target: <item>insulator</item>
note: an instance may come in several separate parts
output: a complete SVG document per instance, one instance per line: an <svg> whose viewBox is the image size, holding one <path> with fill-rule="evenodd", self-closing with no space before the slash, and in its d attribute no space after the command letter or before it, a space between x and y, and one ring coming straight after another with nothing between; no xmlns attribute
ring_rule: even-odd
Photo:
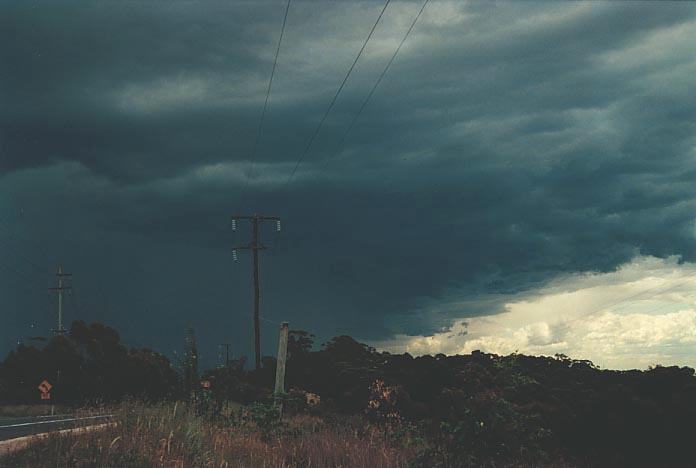
<svg viewBox="0 0 696 468"><path fill-rule="evenodd" d="M236 219L232 219L232 230L235 231L236 231L237 227Z"/></svg>
<svg viewBox="0 0 696 468"><path fill-rule="evenodd" d="M235 249L232 251L233 259L236 262L238 262L237 250Z"/></svg>
<svg viewBox="0 0 696 468"><path fill-rule="evenodd" d="M276 226L277 228L277 232L280 232L281 230L281 224L280 220L277 220Z"/></svg>

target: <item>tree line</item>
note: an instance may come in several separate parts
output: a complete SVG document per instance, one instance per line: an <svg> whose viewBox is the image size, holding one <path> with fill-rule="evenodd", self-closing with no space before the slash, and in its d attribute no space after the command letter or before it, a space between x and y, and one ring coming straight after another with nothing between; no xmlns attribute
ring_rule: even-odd
<svg viewBox="0 0 696 468"><path fill-rule="evenodd" d="M464 466L488 459L518 459L521 453L559 455L582 464L652 466L690 465L690 438L696 415L696 381L693 368L657 366L646 370L619 371L600 369L591 362L563 356L539 357L516 354L501 356L476 351L466 355L415 356L380 352L347 336L338 336L318 346L309 332L296 330L290 332L286 376L287 391L292 395L317 394L322 402L316 410L323 414L360 414L381 424L397 423L416 428L432 440L431 460L446 459L444 466ZM0 402L33 402L38 400L37 384L46 378L54 384L53 397L59 402L76 404L117 401L129 396L148 400L179 399L206 392L213 401L233 401L246 404L272 399L276 359L265 356L261 370L247 370L245 358L233 360L226 367L199 371L194 331L186 333L185 350L172 361L151 349L127 349L114 329L99 323L88 324L74 321L68 334L51 338L43 347L19 345L0 365ZM209 392L200 389L200 378L212 383Z"/></svg>
<svg viewBox="0 0 696 468"><path fill-rule="evenodd" d="M147 348L128 348L121 343L119 334L115 329L100 323L87 324L82 321L74 321L68 333L50 338L43 347L20 345L10 353L0 365L0 401L7 403L35 403L39 397L37 385L45 379L53 385L51 392L51 400L64 404L85 404L91 402L111 402L120 400L127 396L135 396L147 399L158 399L175 397L180 386L180 376L165 356Z"/></svg>

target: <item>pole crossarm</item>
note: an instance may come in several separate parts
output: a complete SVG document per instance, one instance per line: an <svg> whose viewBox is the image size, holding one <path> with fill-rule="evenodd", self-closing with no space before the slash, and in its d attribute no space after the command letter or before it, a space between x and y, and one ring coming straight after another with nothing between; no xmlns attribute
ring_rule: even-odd
<svg viewBox="0 0 696 468"><path fill-rule="evenodd" d="M273 216L251 215L231 215L232 219L246 219L251 220L255 219L260 220L272 220L279 221L281 217Z"/></svg>
<svg viewBox="0 0 696 468"><path fill-rule="evenodd" d="M258 250L265 250L269 247L267 247L261 244L260 244L256 246L251 245L243 246L235 246L231 248L234 250L253 250L251 249Z"/></svg>

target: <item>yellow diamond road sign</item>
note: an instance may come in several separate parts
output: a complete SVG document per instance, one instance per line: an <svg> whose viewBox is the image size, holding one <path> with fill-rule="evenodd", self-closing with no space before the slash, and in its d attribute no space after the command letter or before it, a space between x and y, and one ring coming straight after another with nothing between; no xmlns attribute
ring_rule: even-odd
<svg viewBox="0 0 696 468"><path fill-rule="evenodd" d="M39 389L41 393L47 393L51 390L52 386L47 380L45 380L39 384L38 389Z"/></svg>

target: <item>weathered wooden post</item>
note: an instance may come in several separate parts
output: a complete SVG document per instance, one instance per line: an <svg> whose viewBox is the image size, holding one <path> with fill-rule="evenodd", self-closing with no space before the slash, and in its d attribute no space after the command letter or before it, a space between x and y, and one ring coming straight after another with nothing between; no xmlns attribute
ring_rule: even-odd
<svg viewBox="0 0 696 468"><path fill-rule="evenodd" d="M275 387L276 403L280 405L280 410L282 413L282 402L278 403L280 396L285 393L285 386L284 382L286 362L289 327L288 322L282 322L280 329L278 347L276 371Z"/></svg>
<svg viewBox="0 0 696 468"><path fill-rule="evenodd" d="M279 394L285 392L285 387L284 382L286 362L289 327L288 322L282 322L280 329L277 359L275 387L275 393Z"/></svg>

